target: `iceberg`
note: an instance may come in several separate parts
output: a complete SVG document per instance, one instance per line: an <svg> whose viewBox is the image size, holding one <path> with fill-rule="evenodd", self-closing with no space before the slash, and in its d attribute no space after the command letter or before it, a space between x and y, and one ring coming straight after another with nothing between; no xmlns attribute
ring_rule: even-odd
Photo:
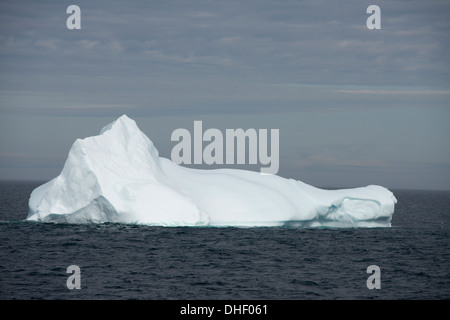
<svg viewBox="0 0 450 320"><path fill-rule="evenodd" d="M33 190L30 196L27 220L47 222L78 223L118 223L163 226L236 226L242 227L267 226L341 227L389 227L397 200L391 191L383 187L372 185L360 188L333 190L320 189L296 180L245 170L227 169L202 170L183 167L159 155L151 140L139 129L134 120L124 115L102 129L99 135L76 140L70 149L67 159L59 176Z"/></svg>

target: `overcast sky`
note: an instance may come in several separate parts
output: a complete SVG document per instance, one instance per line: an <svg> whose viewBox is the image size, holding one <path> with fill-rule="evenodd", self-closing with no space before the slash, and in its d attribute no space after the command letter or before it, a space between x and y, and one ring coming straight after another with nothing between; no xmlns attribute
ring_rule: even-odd
<svg viewBox="0 0 450 320"><path fill-rule="evenodd" d="M162 156L169 157L175 143L170 140L171 132L179 127L193 131L193 120L202 120L204 129L211 128L275 128L280 130L280 175L324 187L351 187L379 184L389 188L450 189L450 1L363 1L359 0L341 1L324 0L294 1L272 0L85 1L1 1L0 7L0 179L48 180L59 174L74 139L98 134L102 127L124 113L133 118L154 143ZM81 7L81 30L68 30L66 9L71 3ZM376 3L381 9L381 30L368 30L366 7ZM249 169L259 170L260 164Z"/></svg>

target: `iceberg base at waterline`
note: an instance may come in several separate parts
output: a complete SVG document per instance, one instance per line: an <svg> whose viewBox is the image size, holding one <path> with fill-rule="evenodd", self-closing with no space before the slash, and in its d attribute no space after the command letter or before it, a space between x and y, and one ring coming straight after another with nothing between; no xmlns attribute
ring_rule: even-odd
<svg viewBox="0 0 450 320"><path fill-rule="evenodd" d="M124 115L102 129L100 135L76 140L70 150L62 171L59 176L37 188L30 194L28 220L47 222L80 223L101 223L105 222L162 226L239 226L243 227L264 226L347 227L389 227L397 200L391 191L383 187L374 185L351 189L329 190L320 189L298 181L274 175L266 175L251 171L232 169L201 170L182 167L159 155L151 140L139 129L134 120Z"/></svg>

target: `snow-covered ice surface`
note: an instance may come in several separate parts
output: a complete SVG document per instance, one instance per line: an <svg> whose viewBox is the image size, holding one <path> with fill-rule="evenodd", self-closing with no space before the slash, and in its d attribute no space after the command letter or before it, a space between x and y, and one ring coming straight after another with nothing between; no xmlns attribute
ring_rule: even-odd
<svg viewBox="0 0 450 320"><path fill-rule="evenodd" d="M313 227L387 227L391 225L391 220L397 200L392 193L384 187L372 185L355 189L323 190L292 179L287 179L274 175L266 175L251 171L231 169L201 170L182 167L165 158L160 157L151 140L140 131L134 120L124 115L102 129L100 135L76 140L71 149L63 169L59 176L35 189L30 195L28 220L48 222L83 223L98 223L109 222L167 226L282 226L287 225Z"/></svg>

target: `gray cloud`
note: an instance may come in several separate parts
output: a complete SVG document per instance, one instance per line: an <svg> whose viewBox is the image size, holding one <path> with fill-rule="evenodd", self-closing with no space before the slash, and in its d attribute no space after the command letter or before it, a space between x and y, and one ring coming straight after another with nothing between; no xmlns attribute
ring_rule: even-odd
<svg viewBox="0 0 450 320"><path fill-rule="evenodd" d="M449 82L448 40L449 22L444 12L450 7L445 1L430 1L425 4L418 1L381 1L383 29L371 32L365 26L367 5L356 0L338 4L327 1L200 1L135 2L131 4L117 1L95 2L79 1L82 12L82 30L70 31L65 28L65 7L62 3L55 5L50 2L23 2L19 5L12 2L2 4L1 69L2 98L12 107L25 108L30 103L21 99L24 88L32 95L49 91L53 98L59 94L66 104L86 105L131 104L130 108L142 109L143 114L159 114L162 107L168 112L186 108L193 112L228 112L236 103L233 98L240 102L239 111L256 112L247 102L254 89L267 94L253 98L251 105L262 104L261 108L270 112L279 112L279 106L274 103L264 106L261 100L282 96L287 98L282 107L297 111L299 104L308 105L301 95L287 94L282 85L297 83L319 87L326 85L345 90L348 85L365 86L364 90L378 90L373 86L409 87L414 88L427 86L427 90L439 92L448 90ZM43 99L35 103L48 108L53 102ZM328 100L322 103L330 105L335 97L328 92ZM219 92L214 99L209 92ZM11 101L4 95L17 97ZM54 108L63 102L56 101Z"/></svg>
<svg viewBox="0 0 450 320"><path fill-rule="evenodd" d="M68 1L9 1L0 3L0 101L1 129L0 150L2 154L29 154L28 163L19 157L3 157L5 165L0 176L8 176L8 169L35 162L36 170L28 169L27 174L33 174L46 163L45 156L63 158L74 137L83 137L88 132L96 132L102 125L125 113L148 124L146 119L155 117L168 128L188 124L190 120L211 117L217 126L229 127L242 126L278 127L284 140L280 172L285 175L303 171L307 177L325 184L327 172L338 184L347 173L349 184L385 175L384 180L395 185L395 168L399 171L398 179L406 181L400 164L418 157L408 170L422 172L422 178L431 170L441 186L445 185L438 177L437 172L447 173L448 153L442 151L448 146L449 127L439 119L448 115L450 85L449 42L450 25L448 1L376 1L382 11L382 30L366 29L366 9L372 2L355 0L341 1L309 0L181 1L92 1L80 0L75 3L81 7L81 30L66 30ZM43 151L35 146L49 141L55 120L63 123L61 130L72 124L71 135L66 134L53 141L59 146L53 153L49 146ZM376 139L392 139L397 147L380 147ZM408 148L411 137L422 143ZM239 123L240 118L255 120L252 124ZM167 141L162 138L161 143L167 149ZM430 137L426 145L422 136ZM429 157L421 157L419 153L428 153ZM283 120L272 123L276 117ZM293 118L300 124L291 123Z"/></svg>

